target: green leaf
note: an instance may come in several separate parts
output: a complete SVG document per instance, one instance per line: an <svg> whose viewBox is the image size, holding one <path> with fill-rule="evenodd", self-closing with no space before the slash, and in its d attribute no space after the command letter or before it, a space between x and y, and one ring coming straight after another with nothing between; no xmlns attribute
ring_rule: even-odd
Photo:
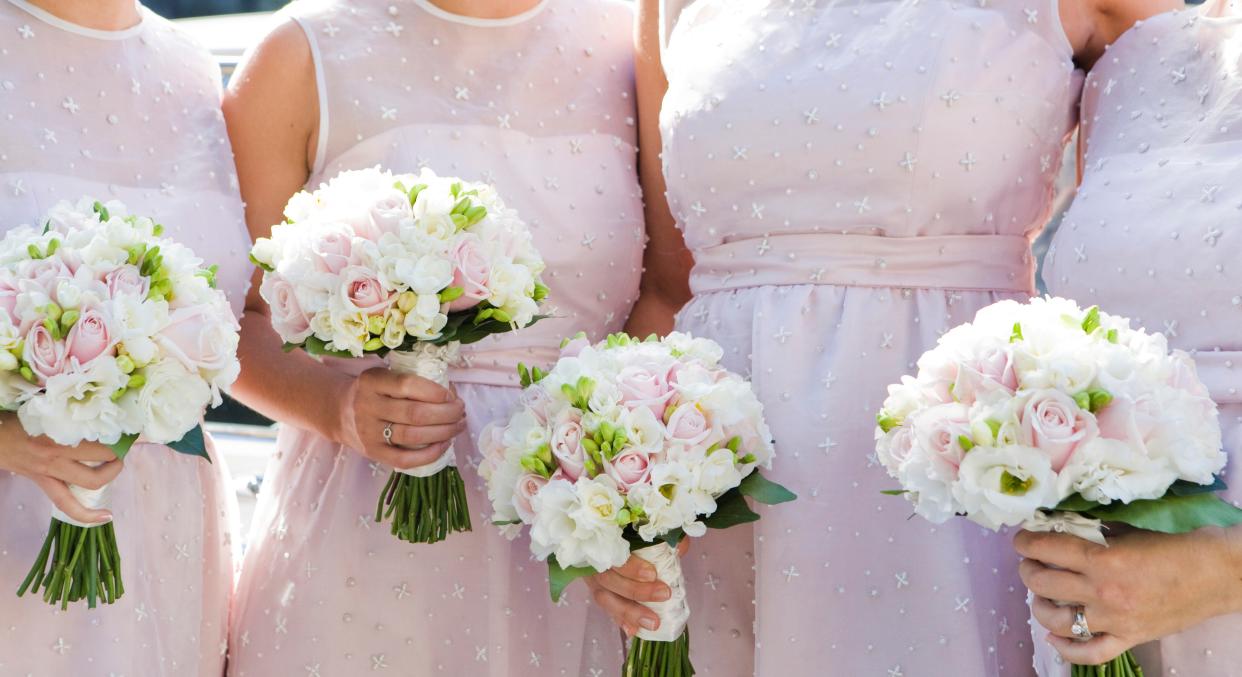
<svg viewBox="0 0 1242 677"><path fill-rule="evenodd" d="M1213 483L1205 485L1192 482L1185 480L1179 480L1169 487L1168 493L1178 496L1188 496L1201 493L1212 493L1224 491L1228 488L1226 484L1221 476L1215 476Z"/></svg>
<svg viewBox="0 0 1242 677"><path fill-rule="evenodd" d="M761 517L751 510L740 490L735 488L727 492L717 499L717 510L702 520L708 528L717 529L723 529L738 525L756 521Z"/></svg>
<svg viewBox="0 0 1242 677"><path fill-rule="evenodd" d="M795 500L797 496L785 487L764 477L756 470L742 480L737 489L743 495L751 498L760 503L768 505L774 505Z"/></svg>
<svg viewBox="0 0 1242 677"><path fill-rule="evenodd" d="M108 445L118 459L123 460L130 450L137 439L139 435L133 434L123 436L115 443Z"/></svg>
<svg viewBox="0 0 1242 677"><path fill-rule="evenodd" d="M327 348L327 343L314 335L308 337L300 347L312 356L328 356L344 358L351 358L354 356L347 351L333 350Z"/></svg>
<svg viewBox="0 0 1242 677"><path fill-rule="evenodd" d="M598 573L595 569L588 567L574 567L564 568L560 566L554 555L550 555L547 560L551 598L554 602L558 602L566 587L575 580Z"/></svg>
<svg viewBox="0 0 1242 677"><path fill-rule="evenodd" d="M267 264L260 261L251 253L249 255L249 259L251 263L265 272L270 273L276 271L273 267Z"/></svg>
<svg viewBox="0 0 1242 677"><path fill-rule="evenodd" d="M1186 496L1167 494L1160 499L1135 501L1128 504L1118 502L1093 509L1087 514L1103 521L1124 523L1139 529L1174 534L1185 533L1207 526L1230 527L1242 524L1242 510L1227 502L1217 495L1210 493L1199 493Z"/></svg>
<svg viewBox="0 0 1242 677"><path fill-rule="evenodd" d="M908 490L901 489L903 490L882 490L880 493L884 495L893 496L901 496L911 492Z"/></svg>
<svg viewBox="0 0 1242 677"><path fill-rule="evenodd" d="M211 460L207 452L202 425L196 425L193 429L188 432L181 440L171 443L167 446L177 452L186 455L200 457L207 460L210 464Z"/></svg>
<svg viewBox="0 0 1242 677"><path fill-rule="evenodd" d="M519 519L513 520L495 520L491 523L496 526L506 526L524 523Z"/></svg>
<svg viewBox="0 0 1242 677"><path fill-rule="evenodd" d="M1100 327L1100 312L1098 306L1093 306L1088 309L1082 323L1082 328L1085 333L1090 334Z"/></svg>

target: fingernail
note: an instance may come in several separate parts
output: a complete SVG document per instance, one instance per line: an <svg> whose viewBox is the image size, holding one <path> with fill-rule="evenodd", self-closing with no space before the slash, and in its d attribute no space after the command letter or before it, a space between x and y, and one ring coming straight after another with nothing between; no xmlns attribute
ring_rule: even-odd
<svg viewBox="0 0 1242 677"><path fill-rule="evenodd" d="M666 586L659 588L654 594L653 597L655 601L664 601L668 600L671 596L671 589Z"/></svg>
<svg viewBox="0 0 1242 677"><path fill-rule="evenodd" d="M642 625L645 629L653 631L657 629L658 625L658 621L654 619L645 617L640 620L640 625Z"/></svg>
<svg viewBox="0 0 1242 677"><path fill-rule="evenodd" d="M636 633L633 627L628 625L623 627L623 631L628 637L632 638Z"/></svg>
<svg viewBox="0 0 1242 677"><path fill-rule="evenodd" d="M645 565L640 571L639 577L641 581L648 582L655 581L657 577L654 568Z"/></svg>

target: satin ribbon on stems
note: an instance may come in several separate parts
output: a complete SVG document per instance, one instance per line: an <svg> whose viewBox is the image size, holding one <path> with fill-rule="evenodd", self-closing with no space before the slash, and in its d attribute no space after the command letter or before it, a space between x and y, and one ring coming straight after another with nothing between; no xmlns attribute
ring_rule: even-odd
<svg viewBox="0 0 1242 677"><path fill-rule="evenodd" d="M42 596L45 602L67 610L69 603L86 599L89 608L95 608L99 600L111 605L124 594L119 551L112 522L92 524L78 522L53 506L49 530L39 554L17 593L20 598L28 591L43 590ZM107 509L111 507L112 484L94 490L69 484L72 495L87 509ZM101 464L96 462L81 462L92 468Z"/></svg>
<svg viewBox="0 0 1242 677"><path fill-rule="evenodd" d="M458 470L454 447L450 445L438 459L426 465L403 470L394 469L380 496L376 513L377 523L392 518L391 533L401 540L413 543L435 543L443 540L451 533L472 530L463 481ZM447 388L449 367L460 357L460 343L453 342L443 346L420 342L408 351L392 351L387 354L388 368L393 372L419 376Z"/></svg>
<svg viewBox="0 0 1242 677"><path fill-rule="evenodd" d="M671 589L670 599L660 602L647 602L643 604L656 613L660 622L656 630L640 629L631 643L623 672L624 677L685 677L695 674L689 655L689 641L687 627L690 611L686 596L684 576L680 564L680 557L675 547L663 542L634 551L634 555L651 563L656 570L657 578Z"/></svg>

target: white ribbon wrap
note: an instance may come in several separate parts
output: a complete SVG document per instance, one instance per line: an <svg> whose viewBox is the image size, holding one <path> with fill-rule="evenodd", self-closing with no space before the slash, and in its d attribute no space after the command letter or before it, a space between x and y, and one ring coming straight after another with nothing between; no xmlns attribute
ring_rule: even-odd
<svg viewBox="0 0 1242 677"><path fill-rule="evenodd" d="M449 387L448 371L450 366L458 360L460 353L460 343L454 342L441 346L419 342L409 351L392 351L387 354L387 361L390 371L405 374L412 374L434 382L446 388ZM414 477L430 477L447 467L457 465L454 447L450 445L442 455L435 461L426 465L397 471Z"/></svg>
<svg viewBox="0 0 1242 677"><path fill-rule="evenodd" d="M641 628L636 635L643 640L652 641L672 642L679 638L687 625L690 614L690 610L686 597L684 576L680 564L680 557L676 549L663 542L634 551L633 554L649 562L655 567L658 579L670 587L671 595L668 600L661 602L649 602L643 604L658 615L660 622L658 629L653 631Z"/></svg>
<svg viewBox="0 0 1242 677"><path fill-rule="evenodd" d="M1068 534L1107 547L1107 542L1103 534L1103 527L1101 521L1070 512L1055 512L1050 514L1041 512L1037 512L1034 517L1029 519L1021 525L1023 529L1034 532L1051 532Z"/></svg>
<svg viewBox="0 0 1242 677"><path fill-rule="evenodd" d="M72 496L87 509L109 509L111 505L112 484L108 483L99 489L89 489L74 485L68 485ZM105 522L87 523L82 523L68 516L53 505L51 516L64 523L79 527L88 528L99 526ZM79 462L88 467L96 467L103 464L100 462Z"/></svg>

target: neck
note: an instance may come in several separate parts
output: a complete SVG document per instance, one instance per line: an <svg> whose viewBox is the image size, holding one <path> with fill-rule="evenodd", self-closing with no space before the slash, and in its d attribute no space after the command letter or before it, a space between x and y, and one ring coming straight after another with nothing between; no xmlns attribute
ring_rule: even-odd
<svg viewBox="0 0 1242 677"><path fill-rule="evenodd" d="M133 0L26 0L31 4L44 10L65 21L90 29L108 31L124 30L138 24L142 19Z"/></svg>
<svg viewBox="0 0 1242 677"><path fill-rule="evenodd" d="M482 19L503 19L518 15L530 10L537 6L541 0L428 0L433 4L446 11L458 15Z"/></svg>

